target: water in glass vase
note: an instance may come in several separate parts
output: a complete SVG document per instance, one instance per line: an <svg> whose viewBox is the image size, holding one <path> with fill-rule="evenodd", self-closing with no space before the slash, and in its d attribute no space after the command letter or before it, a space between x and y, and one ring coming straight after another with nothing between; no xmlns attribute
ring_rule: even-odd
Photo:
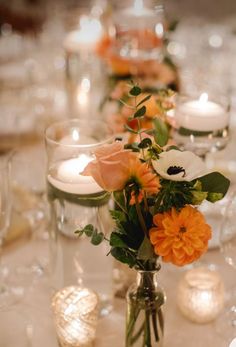
<svg viewBox="0 0 236 347"><path fill-rule="evenodd" d="M162 347L163 345L164 322L163 311L163 305L165 301L165 295L162 289L157 282L157 271L138 271L137 276L137 282L130 287L127 293L127 306L126 329L126 347Z"/></svg>
<svg viewBox="0 0 236 347"><path fill-rule="evenodd" d="M94 290L98 293L101 301L101 314L105 314L109 312L112 306L112 294L113 290L112 285L112 258L106 257L108 250L108 245L104 242L95 248L86 236L78 238L75 234L76 230L81 229L88 224L92 224L107 235L110 231L109 200L109 196L102 191L96 187L91 187L92 183L81 185L81 181L75 183L71 183L66 180L59 179L58 175L58 165L49 171L48 180L48 200L50 204L51 214L51 226L50 230L51 238L51 259L53 279L53 284L56 289L70 285L81 284Z"/></svg>
<svg viewBox="0 0 236 347"><path fill-rule="evenodd" d="M203 158L207 153L216 151L221 150L225 148L229 140L229 131L228 127L220 130L210 131L201 131L189 129L182 127L174 131L173 137L178 146L184 150L188 150L192 151Z"/></svg>

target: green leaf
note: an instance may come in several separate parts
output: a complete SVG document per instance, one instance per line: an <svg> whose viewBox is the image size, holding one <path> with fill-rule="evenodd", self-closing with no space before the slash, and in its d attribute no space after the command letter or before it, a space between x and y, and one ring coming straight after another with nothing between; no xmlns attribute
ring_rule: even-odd
<svg viewBox="0 0 236 347"><path fill-rule="evenodd" d="M168 26L168 31L175 31L179 23L179 22L180 21L175 19L171 21Z"/></svg>
<svg viewBox="0 0 236 347"><path fill-rule="evenodd" d="M83 230L76 230L74 233L78 235L78 237L81 237L83 234Z"/></svg>
<svg viewBox="0 0 236 347"><path fill-rule="evenodd" d="M144 138L140 143L138 146L140 148L146 148L152 146L152 142L150 138Z"/></svg>
<svg viewBox="0 0 236 347"><path fill-rule="evenodd" d="M83 229L77 230L75 232L75 234L79 234L77 235L82 236L83 232L84 234L85 232L86 236L91 237L93 233L95 230L93 225L91 224L86 225Z"/></svg>
<svg viewBox="0 0 236 347"><path fill-rule="evenodd" d="M147 96L143 99L137 104L137 107L141 105L143 103L147 101L151 98L152 95L151 94Z"/></svg>
<svg viewBox="0 0 236 347"><path fill-rule="evenodd" d="M132 254L126 249L115 247L111 249L111 255L116 259L121 262L127 264L131 267L132 267L136 264L136 260L133 254Z"/></svg>
<svg viewBox="0 0 236 347"><path fill-rule="evenodd" d="M228 179L220 173L218 172L213 172L211 173L206 175L199 178L197 179L201 182L202 186L202 191L204 191L210 193L221 193L222 195L222 197L224 197L228 190L230 183L229 179ZM211 199L211 196L209 196L209 199Z"/></svg>
<svg viewBox="0 0 236 347"><path fill-rule="evenodd" d="M132 129L132 128L125 124L124 127L125 129L132 133L137 134L138 134L138 132Z"/></svg>
<svg viewBox="0 0 236 347"><path fill-rule="evenodd" d="M194 190L192 192L192 201L191 201L193 205L197 205L201 204L204 199L207 199L208 195L208 193L206 192Z"/></svg>
<svg viewBox="0 0 236 347"><path fill-rule="evenodd" d="M104 239L104 234L102 232L96 233L98 232L94 232L91 239L91 243L94 245L99 245Z"/></svg>
<svg viewBox="0 0 236 347"><path fill-rule="evenodd" d="M136 86L132 86L134 87L129 91L129 94L133 96L137 96L141 94L142 91L140 87Z"/></svg>
<svg viewBox="0 0 236 347"><path fill-rule="evenodd" d="M95 230L93 225L90 224L88 225L83 229L85 230L83 230L86 235L86 236L91 237Z"/></svg>
<svg viewBox="0 0 236 347"><path fill-rule="evenodd" d="M146 106L143 106L135 112L134 117L135 118L139 118L145 115L146 111Z"/></svg>
<svg viewBox="0 0 236 347"><path fill-rule="evenodd" d="M139 144L137 142L133 142L135 143L127 144L124 145L124 149L130 149L134 152L138 152L140 151Z"/></svg>
<svg viewBox="0 0 236 347"><path fill-rule="evenodd" d="M217 201L222 199L223 197L222 193L209 193L207 197L207 200L213 203Z"/></svg>
<svg viewBox="0 0 236 347"><path fill-rule="evenodd" d="M143 260L149 260L155 258L155 255L153 250L153 246L151 244L149 239L145 236L143 241L138 251L138 253L137 258Z"/></svg>
<svg viewBox="0 0 236 347"><path fill-rule="evenodd" d="M110 238L110 245L113 247L124 248L128 248L126 244L122 239L120 234L115 232L112 232Z"/></svg>
<svg viewBox="0 0 236 347"><path fill-rule="evenodd" d="M126 220L126 216L124 212L119 210L111 210L109 211L111 216L113 220L120 222L125 222Z"/></svg>
<svg viewBox="0 0 236 347"><path fill-rule="evenodd" d="M158 118L155 118L153 121L155 129L156 130L154 134L154 138L156 143L162 147L166 145L168 141L169 137L168 127L167 127L166 123L162 120Z"/></svg>

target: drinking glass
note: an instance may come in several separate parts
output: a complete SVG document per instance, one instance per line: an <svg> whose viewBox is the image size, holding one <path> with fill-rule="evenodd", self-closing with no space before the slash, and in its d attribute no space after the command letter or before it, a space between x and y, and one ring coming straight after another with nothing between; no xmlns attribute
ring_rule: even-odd
<svg viewBox="0 0 236 347"><path fill-rule="evenodd" d="M106 256L109 252L107 243L103 242L98 246L93 246L87 237L76 237L75 231L83 228L88 224L93 224L101 231L109 235L111 224L109 213L109 197L91 176L85 176L79 175L85 167L94 157L94 151L100 146L112 141L113 137L108 126L102 121L90 121L77 119L52 124L46 131L46 142L48 158L47 178L48 184L48 200L50 204L50 241L53 288L58 290L63 287L73 285L84 285L99 293L101 304L101 314L106 314L110 311L113 292L112 283L112 259Z"/></svg>

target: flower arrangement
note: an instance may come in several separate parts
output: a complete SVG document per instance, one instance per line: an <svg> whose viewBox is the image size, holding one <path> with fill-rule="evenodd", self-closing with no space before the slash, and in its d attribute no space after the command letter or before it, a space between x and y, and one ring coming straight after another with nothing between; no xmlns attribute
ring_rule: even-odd
<svg viewBox="0 0 236 347"><path fill-rule="evenodd" d="M107 192L112 194L116 208L110 212L117 226L110 236L111 255L120 261L127 264L131 267L137 267L141 269L151 269L155 266L157 258L161 256L163 261L170 262L180 266L188 264L199 258L207 249L208 241L211 237L211 229L197 208L205 199L212 202L222 199L228 190L229 180L217 172L208 173L203 161L193 153L188 151L180 151L176 146L168 146L168 130L166 124L161 119L153 117L152 121L154 125L151 130L141 128L141 122L147 112L145 104L151 95L145 96L142 100L138 100L143 90L137 85L133 85L128 94L134 101L132 106L133 114L129 119L137 122L137 130L127 126L128 131L136 137L137 142L126 144L118 141L95 150L95 159L88 164L83 173L93 177L98 184ZM78 230L79 234L85 233L89 236L97 232L92 225L88 225L82 230ZM104 235L100 234L99 238L103 241Z"/></svg>
<svg viewBox="0 0 236 347"><path fill-rule="evenodd" d="M205 199L212 202L222 199L226 193L230 183L228 179L218 172L207 172L204 162L192 152L186 151L180 151L177 147L168 145L169 136L168 129L165 122L160 117L152 117L153 127L146 129L141 125L147 110L145 104L152 96L148 95L140 99L143 90L134 83L129 91L129 96L133 101L129 106L134 112L128 119L137 123L137 128L126 127L128 131L135 136L135 142L126 144L122 142L117 142L101 147L95 151L95 160L91 161L84 170L83 174L92 176L99 185L114 198L115 208L110 211L115 223L115 227L109 238L92 225L88 225L82 230L76 231L80 235L85 234L91 238L91 242L96 245L104 240L109 242L111 248L109 253L119 261L141 271L152 271L156 269L158 258L178 266L189 264L198 259L207 250L208 242L211 237L211 227L207 224L203 215L197 208ZM131 318L127 330L128 337L126 346L132 346L135 340L143 334L145 341L143 346L153 346L150 342L150 328L147 317L152 316L155 341L158 341L158 331L155 324L155 316L158 311L155 306L151 306L145 316L142 324L138 332L134 334L134 327L142 308L135 308L131 311ZM146 296L146 289L139 292L139 298ZM145 281L147 287L151 277L147 277Z"/></svg>

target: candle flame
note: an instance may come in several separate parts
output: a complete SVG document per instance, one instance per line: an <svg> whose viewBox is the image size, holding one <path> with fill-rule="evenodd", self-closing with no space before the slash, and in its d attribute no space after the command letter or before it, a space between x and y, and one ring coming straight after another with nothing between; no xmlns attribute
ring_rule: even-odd
<svg viewBox="0 0 236 347"><path fill-rule="evenodd" d="M73 129L72 133L72 137L74 141L78 141L79 139L79 133L77 129Z"/></svg>
<svg viewBox="0 0 236 347"><path fill-rule="evenodd" d="M200 104L205 105L207 103L208 99L208 94L206 93L202 93L200 96L199 100Z"/></svg>
<svg viewBox="0 0 236 347"><path fill-rule="evenodd" d="M134 7L133 5L134 9L134 13L137 15L142 15L143 8L144 8L143 4L143 0L134 0Z"/></svg>
<svg viewBox="0 0 236 347"><path fill-rule="evenodd" d="M157 25L156 23L155 29L156 35L160 38L162 38L164 33L163 23L162 25L162 23L158 23Z"/></svg>

